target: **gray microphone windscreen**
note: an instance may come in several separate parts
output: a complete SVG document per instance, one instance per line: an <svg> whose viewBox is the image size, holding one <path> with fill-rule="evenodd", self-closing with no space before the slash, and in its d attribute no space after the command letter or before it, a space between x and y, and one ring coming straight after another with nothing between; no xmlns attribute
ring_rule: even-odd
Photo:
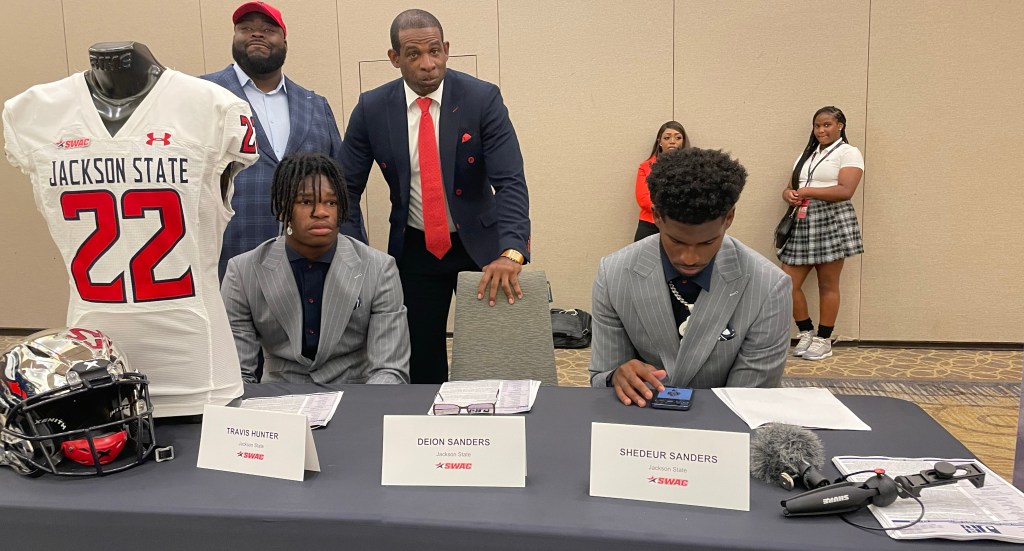
<svg viewBox="0 0 1024 551"><path fill-rule="evenodd" d="M800 467L802 460L820 469L824 463L824 449L818 436L806 429L795 425L776 423L769 423L754 430L750 442L750 471L753 478L772 484L778 483L781 472L799 473L803 471Z"/></svg>

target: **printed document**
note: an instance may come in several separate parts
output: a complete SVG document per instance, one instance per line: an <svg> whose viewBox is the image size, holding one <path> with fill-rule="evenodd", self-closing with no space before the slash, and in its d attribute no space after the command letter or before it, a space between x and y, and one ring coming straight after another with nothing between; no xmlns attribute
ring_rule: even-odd
<svg viewBox="0 0 1024 551"><path fill-rule="evenodd" d="M259 397L242 400L240 407L250 409L267 410L286 413L293 413L307 415L311 429L320 428L326 426L333 416L343 395L343 391L289 395L269 397Z"/></svg>
<svg viewBox="0 0 1024 551"><path fill-rule="evenodd" d="M796 425L811 429L856 430L868 431L872 429L868 426L827 389L823 388L713 388L714 393L752 429L773 422Z"/></svg>
<svg viewBox="0 0 1024 551"><path fill-rule="evenodd" d="M953 464L974 463L985 473L984 487L976 488L969 480L961 480L956 483L924 489L919 496L925 507L924 517L919 523L904 529L886 531L894 539L912 539L939 538L957 540L989 539L1024 544L1024 493L1008 483L976 459L864 457L838 456L833 458L833 462L841 474L864 470L881 468L892 477L913 474L933 468L936 462L945 461ZM921 507L913 498L898 498L894 503L885 507L868 506L882 527L888 528L910 523L920 515ZM851 481L863 481L874 473L850 476Z"/></svg>

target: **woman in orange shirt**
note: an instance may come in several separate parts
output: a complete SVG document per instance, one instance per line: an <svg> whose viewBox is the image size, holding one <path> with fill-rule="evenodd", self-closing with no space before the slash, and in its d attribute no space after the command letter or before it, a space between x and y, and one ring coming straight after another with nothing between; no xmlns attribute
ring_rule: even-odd
<svg viewBox="0 0 1024 551"><path fill-rule="evenodd" d="M668 121L659 128L650 157L639 165L635 189L636 197L640 210L638 226L633 241L638 241L648 236L657 234L658 230L654 222L649 189L646 180L651 171L651 166L660 154L672 150L690 147L689 140L683 126L678 121Z"/></svg>

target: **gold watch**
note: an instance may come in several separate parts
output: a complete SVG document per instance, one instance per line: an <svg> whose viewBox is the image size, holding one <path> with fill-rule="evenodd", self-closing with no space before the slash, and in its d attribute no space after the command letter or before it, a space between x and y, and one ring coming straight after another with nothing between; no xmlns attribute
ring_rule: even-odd
<svg viewBox="0 0 1024 551"><path fill-rule="evenodd" d="M521 265L525 264L525 257L519 252L513 249L507 249L499 256L507 258Z"/></svg>

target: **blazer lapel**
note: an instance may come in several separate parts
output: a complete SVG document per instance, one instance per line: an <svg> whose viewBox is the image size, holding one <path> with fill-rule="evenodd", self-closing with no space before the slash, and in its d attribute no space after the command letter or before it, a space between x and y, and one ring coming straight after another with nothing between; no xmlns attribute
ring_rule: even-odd
<svg viewBox="0 0 1024 551"><path fill-rule="evenodd" d="M399 174L399 189L404 210L408 211L411 174L409 152L408 109L406 102L403 80L398 78L389 94L387 105L387 115L388 135L391 139L392 157Z"/></svg>
<svg viewBox="0 0 1024 551"><path fill-rule="evenodd" d="M343 237L339 237L337 248L327 276L322 300L321 331L317 355L317 360L330 359L341 342L355 307L370 308L369 304L357 304L365 275L362 268L362 261L349 241Z"/></svg>
<svg viewBox="0 0 1024 551"><path fill-rule="evenodd" d="M310 362L301 354L301 304L294 278L285 251L284 238L280 237L275 241L263 262L256 269L257 280L267 300L271 313L285 332L291 345L293 356L301 362Z"/></svg>
<svg viewBox="0 0 1024 551"><path fill-rule="evenodd" d="M296 84L284 76L289 109L290 129L289 139L285 149L286 153L293 153L297 146L305 142L306 136L313 125L312 120L313 110L310 105L313 100L312 93Z"/></svg>
<svg viewBox="0 0 1024 551"><path fill-rule="evenodd" d="M676 357L679 346L678 330L671 307L669 294L660 259L660 240L651 239L644 244L641 252L632 268L636 282L635 307L643 327L659 352L659 358L642 358L649 363L659 359L671 377L675 368L671 360Z"/></svg>
<svg viewBox="0 0 1024 551"><path fill-rule="evenodd" d="M716 256L710 292L703 289L691 313L693 317L687 327L686 333L680 343L675 363L678 371L670 378L673 386L686 386L700 370L716 345L720 334L726 327L741 298L750 276L741 271L734 242L726 235L721 248Z"/></svg>
<svg viewBox="0 0 1024 551"><path fill-rule="evenodd" d="M456 156L456 148L458 144L458 133L460 117L459 104L461 98L458 81L454 71L448 71L445 79L441 105L439 135L439 152L442 175L447 194L454 194L454 183Z"/></svg>

